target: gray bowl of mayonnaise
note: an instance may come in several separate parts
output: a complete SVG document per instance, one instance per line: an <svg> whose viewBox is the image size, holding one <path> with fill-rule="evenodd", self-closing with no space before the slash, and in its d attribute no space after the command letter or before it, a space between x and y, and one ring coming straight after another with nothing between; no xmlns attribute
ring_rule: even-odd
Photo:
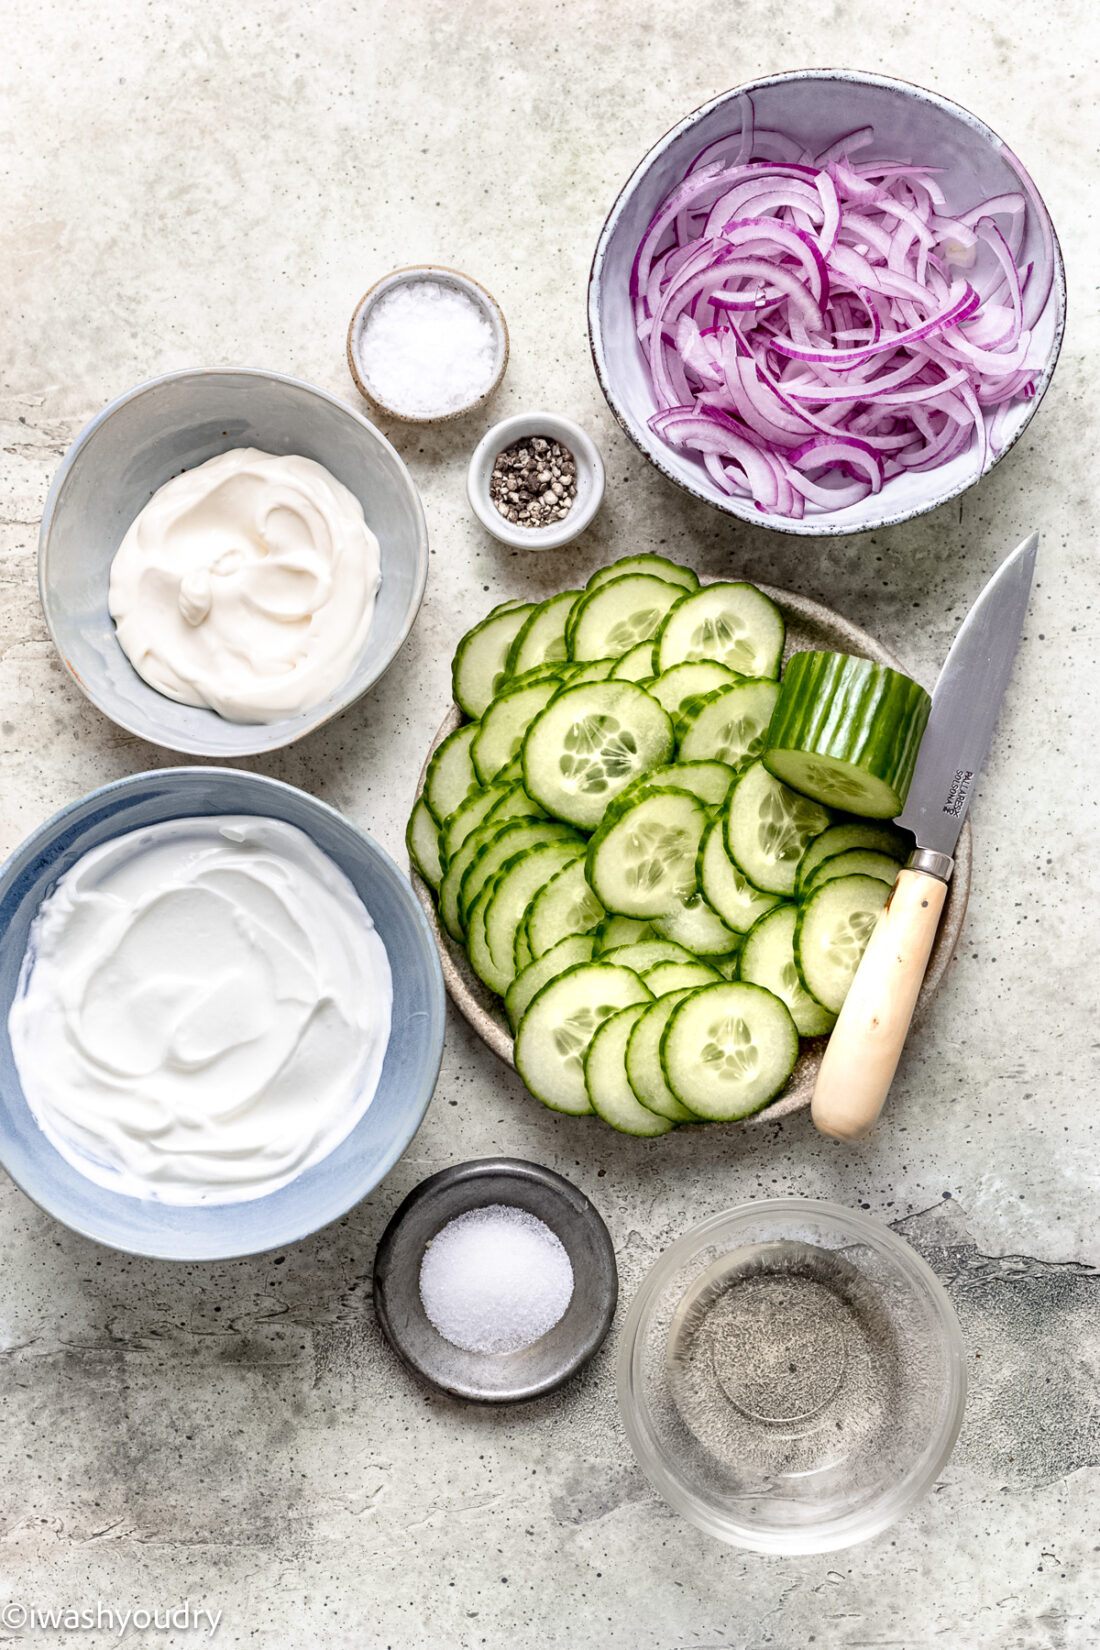
<svg viewBox="0 0 1100 1650"><path fill-rule="evenodd" d="M371 687L389 666L411 629L424 592L428 549L423 507L406 467L390 443L365 417L323 390L272 372L247 368L175 372L137 387L112 402L85 428L65 457L48 496L40 534L39 587L46 621L64 666L91 702L128 732L178 752L223 759L267 752L296 741L343 710Z"/></svg>

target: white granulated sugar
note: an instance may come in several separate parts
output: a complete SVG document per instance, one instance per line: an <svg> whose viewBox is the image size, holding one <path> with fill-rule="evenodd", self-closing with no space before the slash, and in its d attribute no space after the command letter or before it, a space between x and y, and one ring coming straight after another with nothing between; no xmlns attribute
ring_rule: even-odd
<svg viewBox="0 0 1100 1650"><path fill-rule="evenodd" d="M514 1352L535 1342L561 1319L573 1295L574 1277L568 1254L558 1237L541 1221L523 1209L495 1204L464 1212L442 1228L427 1247L421 1266L419 1289L426 1314L439 1334L462 1349L485 1354Z"/></svg>
<svg viewBox="0 0 1100 1650"><path fill-rule="evenodd" d="M432 417L454 412L477 400L489 388L496 370L496 342L493 328L480 305L464 292L437 280L425 279L401 283L384 294L369 312L359 343L360 368L370 389L380 403L398 413L414 417Z"/></svg>

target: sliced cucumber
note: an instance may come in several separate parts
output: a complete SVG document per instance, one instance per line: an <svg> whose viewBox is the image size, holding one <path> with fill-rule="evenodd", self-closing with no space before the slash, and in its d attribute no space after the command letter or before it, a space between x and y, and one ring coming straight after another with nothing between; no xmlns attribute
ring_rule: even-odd
<svg viewBox="0 0 1100 1650"><path fill-rule="evenodd" d="M619 659L611 673L612 679L623 679L643 682L653 677L655 652L653 641L647 641L638 644L627 652Z"/></svg>
<svg viewBox="0 0 1100 1650"><path fill-rule="evenodd" d="M605 681L565 687L538 716L523 742L522 761L526 789L549 813L584 828L594 828L607 806L637 775L667 761L672 752L672 726L667 714L643 689L628 681Z"/></svg>
<svg viewBox="0 0 1100 1650"><path fill-rule="evenodd" d="M615 806L620 809L643 789L659 786L670 786L691 792L709 808L720 806L726 799L735 777L733 770L720 762L706 761L677 762L661 765L637 779L616 801Z"/></svg>
<svg viewBox="0 0 1100 1650"><path fill-rule="evenodd" d="M736 770L760 754L779 692L778 684L768 681L747 681L720 689L687 708L678 726L679 742L678 753L681 760L715 759Z"/></svg>
<svg viewBox="0 0 1100 1650"><path fill-rule="evenodd" d="M798 891L801 891L818 865L825 859L855 849L866 849L884 853L904 864L908 858L913 846L912 839L908 834L892 825L869 822L840 822L831 826L808 844L798 868Z"/></svg>
<svg viewBox="0 0 1100 1650"><path fill-rule="evenodd" d="M714 1121L736 1120L759 1110L780 1092L798 1060L799 1035L787 1006L774 994L758 986L736 982L708 986L694 992L674 1007L660 1042L661 1067L671 1092L697 1116Z"/></svg>
<svg viewBox="0 0 1100 1650"><path fill-rule="evenodd" d="M708 958L708 965L716 970L724 979L733 980L738 977L740 968L740 950L721 956L713 956Z"/></svg>
<svg viewBox="0 0 1100 1650"><path fill-rule="evenodd" d="M774 717L768 732L764 761L778 779L820 802L871 818L891 818L902 812L932 703L926 690L906 675L866 659L836 653L806 652L795 654L788 663Z"/></svg>
<svg viewBox="0 0 1100 1650"><path fill-rule="evenodd" d="M550 1108L581 1115L592 1110L584 1080L584 1056L597 1028L614 1013L634 1003L650 1001L650 994L638 975L628 969L599 962L577 966L544 984L527 1006L517 1028L514 1052L516 1069L532 1094Z"/></svg>
<svg viewBox="0 0 1100 1650"><path fill-rule="evenodd" d="M780 896L757 889L731 860L726 849L724 819L718 816L707 826L697 863L697 879L708 902L731 930L740 933L747 932L762 915L778 903Z"/></svg>
<svg viewBox="0 0 1100 1650"><path fill-rule="evenodd" d="M875 877L893 886L902 865L888 854L866 849L852 849L847 852L831 856L820 862L810 875L803 887L803 894L807 896L825 882L847 875L865 875Z"/></svg>
<svg viewBox="0 0 1100 1650"><path fill-rule="evenodd" d="M477 734L472 743L470 752L475 770L481 783L487 786L518 755L524 738L533 721L560 689L562 684L557 676L551 675L525 685L507 689L495 697L482 716Z"/></svg>
<svg viewBox="0 0 1100 1650"><path fill-rule="evenodd" d="M713 660L695 660L676 665L645 683L646 688L674 718L679 715L686 701L699 699L723 688L735 685L743 680L737 673Z"/></svg>
<svg viewBox="0 0 1100 1650"><path fill-rule="evenodd" d="M533 957L541 957L564 937L590 932L606 914L587 881L583 859L579 859L556 876L533 899L526 921L526 938Z"/></svg>
<svg viewBox="0 0 1100 1650"><path fill-rule="evenodd" d="M665 911L652 919L655 930L697 956L726 955L738 949L741 941L740 934L726 925L701 892L696 891L676 896Z"/></svg>
<svg viewBox="0 0 1100 1650"><path fill-rule="evenodd" d="M745 583L716 583L705 586L679 603L664 620L658 640L658 665L662 673L688 660L711 659L747 677L778 677L786 629L779 608L752 585Z"/></svg>
<svg viewBox="0 0 1100 1650"><path fill-rule="evenodd" d="M514 943L513 960L514 973L518 976L522 972L535 960L532 953L527 933L527 914L525 913L517 930Z"/></svg>
<svg viewBox="0 0 1100 1650"><path fill-rule="evenodd" d="M839 1013L879 915L890 894L890 886L874 877L851 876L829 881L812 893L800 910L794 936L794 955L803 982L809 993L833 1014Z"/></svg>
<svg viewBox="0 0 1100 1650"><path fill-rule="evenodd" d="M458 646L452 664L453 697L467 717L478 719L504 683L511 644L535 604L522 603L516 606L498 609L464 636Z"/></svg>
<svg viewBox="0 0 1100 1650"><path fill-rule="evenodd" d="M569 969L590 961L594 954L594 940L592 935L572 935L559 942L540 958L530 961L522 971L518 971L506 993L504 1001L506 1015L514 1032L531 1000L544 985Z"/></svg>
<svg viewBox="0 0 1100 1650"><path fill-rule="evenodd" d="M582 593L577 590L566 590L553 596L534 607L527 615L511 644L506 662L507 674L515 676L540 664L565 660L567 656L565 633L570 611Z"/></svg>
<svg viewBox="0 0 1100 1650"><path fill-rule="evenodd" d="M585 589L590 591L612 580L631 574L640 573L654 575L690 590L698 589L699 581L697 575L690 569L659 555L648 553L641 553L622 558L596 571L588 580Z"/></svg>
<svg viewBox="0 0 1100 1650"><path fill-rule="evenodd" d="M481 845L461 877L458 895L459 918L465 926L470 909L486 884L514 855L543 843L565 842L583 852L583 840L568 826L556 821L535 821L518 820L507 823L492 840Z"/></svg>
<svg viewBox="0 0 1100 1650"><path fill-rule="evenodd" d="M602 953L617 948L653 938L655 933L649 923L611 913L602 920L595 931L596 951Z"/></svg>
<svg viewBox="0 0 1100 1650"><path fill-rule="evenodd" d="M439 888L443 874L440 850L440 831L422 794L417 800L410 815L406 831L406 846L413 866L426 883L436 892Z"/></svg>
<svg viewBox="0 0 1100 1650"><path fill-rule="evenodd" d="M635 1096L626 1073L625 1056L628 1039L638 1018L646 1009L645 1003L636 1003L617 1012L598 1028L589 1045L584 1062L585 1084L592 1107L611 1126L627 1134L642 1137L654 1137L669 1132L675 1125L671 1120L657 1115L641 1104Z"/></svg>
<svg viewBox="0 0 1100 1650"><path fill-rule="evenodd" d="M441 833L443 855L447 865L469 834L481 824L493 821L501 824L513 818L545 818L543 810L527 796L522 784L499 780L484 789L471 793L446 823Z"/></svg>
<svg viewBox="0 0 1100 1650"><path fill-rule="evenodd" d="M691 793L670 787L646 787L623 809L614 811L590 840L587 863L588 881L607 910L654 921L670 908L680 891L695 889L695 865L707 816L705 806Z"/></svg>
<svg viewBox="0 0 1100 1650"><path fill-rule="evenodd" d="M718 970L700 962L678 962L672 961L659 963L642 974L645 983L656 998L660 998L671 992L719 982L723 977Z"/></svg>
<svg viewBox="0 0 1100 1650"><path fill-rule="evenodd" d="M580 686L586 683L602 681L610 678L619 661L615 658L605 658L574 665L568 677L569 686Z"/></svg>
<svg viewBox="0 0 1100 1650"><path fill-rule="evenodd" d="M726 816L726 851L750 882L764 891L789 896L794 892L798 864L808 843L831 823L829 814L821 806L782 784L758 761L749 766L732 790Z"/></svg>
<svg viewBox="0 0 1100 1650"><path fill-rule="evenodd" d="M758 985L770 991L785 1003L801 1036L812 1037L829 1033L836 1018L805 990L795 961L794 936L798 913L794 905L783 905L760 917L746 938L740 960L740 979L746 983Z"/></svg>
<svg viewBox="0 0 1100 1650"><path fill-rule="evenodd" d="M574 660L585 661L621 656L640 643L654 638L670 608L684 599L684 588L648 574L631 574L610 580L584 595L573 610L567 634L570 655Z"/></svg>
<svg viewBox="0 0 1100 1650"><path fill-rule="evenodd" d="M660 1044L667 1022L676 1006L692 994L694 988L681 988L662 997L639 1018L628 1039L626 1057L626 1067L629 1082L636 1096L649 1110L674 1122L698 1122L694 1114L677 1099L666 1083L660 1060Z"/></svg>
<svg viewBox="0 0 1100 1650"><path fill-rule="evenodd" d="M557 841L574 834L556 821L515 819L510 821L488 820L469 834L448 864L439 892L439 913L449 933L458 941L464 938L465 928L461 902L461 891L467 872L482 853L492 846L503 845L504 851L492 867L494 871L510 854L543 841Z"/></svg>
<svg viewBox="0 0 1100 1650"><path fill-rule="evenodd" d="M656 938L621 946L601 954L601 959L631 968L640 974L664 962L690 963L696 960L685 948L665 939Z"/></svg>
<svg viewBox="0 0 1100 1650"><path fill-rule="evenodd" d="M494 978L480 977L502 996L515 975L515 941L517 931L535 897L559 873L576 860L575 852L568 843L546 843L524 851L505 862L493 880L493 893L484 916L485 935Z"/></svg>
<svg viewBox="0 0 1100 1650"><path fill-rule="evenodd" d="M460 727L446 737L431 756L426 769L423 793L426 802L438 824L443 824L472 792L478 789L479 783L470 752L473 740L479 730L479 723L473 722Z"/></svg>

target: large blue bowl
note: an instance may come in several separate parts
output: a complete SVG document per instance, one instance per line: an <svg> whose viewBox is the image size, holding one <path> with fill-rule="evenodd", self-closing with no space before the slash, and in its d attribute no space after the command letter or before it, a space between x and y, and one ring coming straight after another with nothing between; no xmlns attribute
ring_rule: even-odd
<svg viewBox="0 0 1100 1650"><path fill-rule="evenodd" d="M446 1002L437 951L410 884L381 849L334 810L293 787L269 778L226 769L195 767L139 774L96 790L50 818L17 849L0 872L0 1159L14 1181L42 1208L72 1229L112 1247L135 1254L177 1260L222 1259L264 1251L297 1241L345 1213L383 1180L414 1137L433 1094L442 1054ZM325 1158L276 1192L254 1200L212 1207L177 1207L112 1192L84 1177L59 1154L36 1123L24 1097L12 1053L7 1024L31 921L58 879L89 849L134 829L175 818L232 813L271 817L298 827L347 874L368 909L387 950L393 979L392 1031L375 1097L349 1136Z"/></svg>

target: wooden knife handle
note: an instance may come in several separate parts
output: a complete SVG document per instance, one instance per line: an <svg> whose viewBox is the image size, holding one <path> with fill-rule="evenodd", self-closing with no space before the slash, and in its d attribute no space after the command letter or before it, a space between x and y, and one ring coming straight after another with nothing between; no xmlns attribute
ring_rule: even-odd
<svg viewBox="0 0 1100 1650"><path fill-rule="evenodd" d="M908 1030L946 897L947 882L918 870L902 869L877 922L825 1050L812 1101L812 1118L819 1131L838 1139L859 1139L869 1132L879 1114L890 1087Z"/></svg>

